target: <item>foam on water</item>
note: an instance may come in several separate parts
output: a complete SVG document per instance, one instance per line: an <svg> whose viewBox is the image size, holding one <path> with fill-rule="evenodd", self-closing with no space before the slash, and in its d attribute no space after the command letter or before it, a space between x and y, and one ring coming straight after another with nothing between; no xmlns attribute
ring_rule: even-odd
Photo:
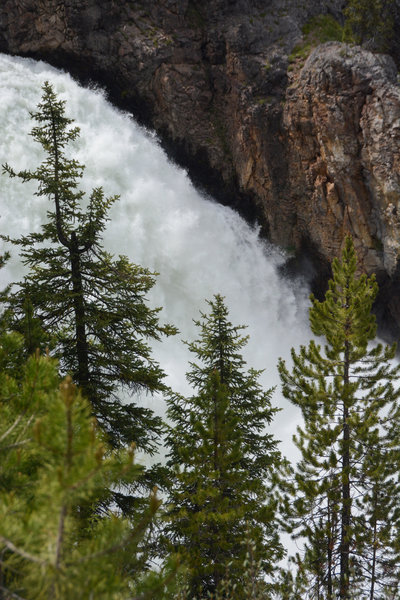
<svg viewBox="0 0 400 600"><path fill-rule="evenodd" d="M41 97L41 84L49 79L59 96L67 101L67 112L81 128L81 137L74 145L73 152L78 161L86 165L82 186L86 190L102 185L107 195L120 194L121 200L113 206L104 239L105 248L116 254L125 254L134 262L160 272L149 302L164 307L160 318L179 327L179 335L155 346L154 351L168 377L168 382L176 391L188 392L184 374L187 369L188 352L181 339L192 339L196 332L192 322L206 306L204 301L217 293L225 295L233 324L247 324L250 338L245 354L249 366L265 370L261 380L265 387L279 384L276 367L278 356L288 358L290 349L309 338L306 311L307 289L281 278L277 269L284 259L277 250L259 239L258 231L248 225L234 212L199 194L192 185L185 171L170 162L152 134L139 127L129 116L118 111L108 103L102 92L82 88L68 75L41 62L0 55L0 90L1 106L0 163L7 162L15 168L34 169L43 158L42 150L28 134L32 127L29 111L34 111ZM34 196L35 186L2 175L0 179L0 231L13 237L38 230L49 207L46 199ZM274 433L284 441L283 450L290 455L293 450L289 441L299 414L285 402L277 389L273 402L283 408L274 425ZM24 270L15 255L9 266L1 274L1 284L20 278ZM161 399L142 399L162 413Z"/></svg>

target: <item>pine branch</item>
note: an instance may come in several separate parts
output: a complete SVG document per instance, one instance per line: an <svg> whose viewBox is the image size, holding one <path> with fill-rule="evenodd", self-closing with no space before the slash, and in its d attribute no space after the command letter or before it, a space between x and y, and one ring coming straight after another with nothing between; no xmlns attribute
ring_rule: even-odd
<svg viewBox="0 0 400 600"><path fill-rule="evenodd" d="M24 598L16 593L5 587L0 585L0 589L1 591L6 593L9 598L12 598L16 600L29 600L26 598Z"/></svg>
<svg viewBox="0 0 400 600"><path fill-rule="evenodd" d="M10 550L16 554L36 564L44 565L48 562L35 556L14 545L12 542L0 535L0 543L2 543Z"/></svg>

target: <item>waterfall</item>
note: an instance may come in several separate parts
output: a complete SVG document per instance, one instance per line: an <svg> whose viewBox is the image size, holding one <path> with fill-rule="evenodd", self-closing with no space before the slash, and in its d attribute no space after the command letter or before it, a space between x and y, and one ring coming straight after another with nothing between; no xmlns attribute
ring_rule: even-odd
<svg viewBox="0 0 400 600"><path fill-rule="evenodd" d="M120 200L112 207L109 224L104 237L104 247L114 254L126 254L131 261L158 272L157 282L149 299L151 305L163 307L160 319L178 326L180 334L154 346L155 356L168 376L168 383L177 391L188 392L185 376L189 354L181 340L192 340L197 333L192 320L199 317L199 310L208 310L204 300L219 292L225 296L233 325L245 324L250 338L244 354L249 366L265 370L260 381L265 388L277 385L272 403L282 408L273 425L273 433L284 442L281 447L286 456L294 453L290 439L300 414L281 397L276 366L278 357L289 358L291 347L309 339L306 309L308 291L305 285L283 279L277 270L285 259L281 252L259 238L258 230L249 226L238 214L199 193L192 185L186 172L169 161L159 144L155 135L138 126L132 118L111 106L102 91L82 88L68 75L42 62L0 55L0 86L1 108L0 163L7 162L16 169L35 169L43 158L42 150L28 134L33 125L28 111L34 111L41 97L41 86L45 80L50 81L59 97L67 102L66 111L81 129L81 136L72 149L77 160L86 165L81 187L87 191L102 185L106 195L120 194ZM34 196L35 185L1 175L0 232L11 237L39 230L49 207L46 198ZM15 247L12 259L1 275L1 286L24 275ZM160 398L144 398L140 400L162 414L163 408Z"/></svg>

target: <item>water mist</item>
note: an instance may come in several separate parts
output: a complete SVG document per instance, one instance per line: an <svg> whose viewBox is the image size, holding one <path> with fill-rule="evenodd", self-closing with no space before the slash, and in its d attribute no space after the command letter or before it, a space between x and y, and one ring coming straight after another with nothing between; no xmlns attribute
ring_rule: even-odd
<svg viewBox="0 0 400 600"><path fill-rule="evenodd" d="M181 339L192 340L197 333L192 320L199 317L199 310L208 310L204 300L219 292L225 296L233 325L245 324L250 338L244 354L249 366L265 370L261 379L264 388L278 385L272 402L282 408L272 427L277 438L283 440L281 448L286 455L294 455L291 440L299 415L281 396L276 366L278 357L288 358L291 346L297 346L309 337L306 310L308 289L279 277L278 268L285 258L278 250L259 238L258 230L249 226L233 211L200 194L192 185L185 171L171 163L160 147L155 136L137 125L131 117L118 111L108 103L102 91L83 89L68 75L42 62L0 55L0 93L2 110L0 144L0 163L7 162L16 169L35 169L43 158L41 149L28 134L33 125L28 111L34 111L41 97L41 86L45 80L50 81L59 97L67 102L66 111L81 129L81 136L71 150L78 161L86 165L81 187L87 191L102 185L106 195L119 194L121 198L112 208L104 240L104 247L114 254L126 254L130 260L158 272L157 282L149 299L151 305L163 307L160 319L178 326L180 334L154 346L155 356L168 376L168 382L176 391L189 392L185 377L189 355ZM34 196L35 184L21 182L3 175L1 179L0 212L0 232L11 237L39 230L50 207L46 198ZM1 274L1 286L23 277L23 267L19 261L16 248L12 248L13 258ZM162 414L164 407L161 399L144 397L140 401Z"/></svg>

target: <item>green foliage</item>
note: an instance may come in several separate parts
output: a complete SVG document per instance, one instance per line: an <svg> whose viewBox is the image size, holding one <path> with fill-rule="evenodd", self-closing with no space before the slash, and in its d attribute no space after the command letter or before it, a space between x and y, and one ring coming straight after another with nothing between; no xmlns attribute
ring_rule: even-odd
<svg viewBox="0 0 400 600"><path fill-rule="evenodd" d="M359 44L367 42L371 45L372 49L379 51L383 51L387 50L394 35L394 12L396 8L394 0L348 0L344 13L346 19L344 31L344 39Z"/></svg>
<svg viewBox="0 0 400 600"><path fill-rule="evenodd" d="M302 561L298 552L296 555L289 558L289 567L281 568L279 582L276 589L276 598L280 600L302 600L308 597L309 588L307 575L302 567ZM293 574L292 565L296 569ZM318 598L318 592L316 597Z"/></svg>
<svg viewBox="0 0 400 600"><path fill-rule="evenodd" d="M2 597L34 600L47 599L58 600L97 598L128 598L136 586L134 579L125 572L123 566L128 560L132 562L138 553L138 545L159 505L157 498L152 494L145 515L141 516L135 528L117 513L110 511L105 517L93 519L83 530L80 509L83 504L95 504L109 486L132 483L140 474L143 468L133 464L133 451L111 451L90 413L90 408L68 377L60 384L55 363L50 358L37 356L28 359L18 380L13 378L5 370L0 370L0 553L1 558L0 581ZM4 334L0 344L3 351L7 335ZM15 334L11 334L11 343L15 343Z"/></svg>
<svg viewBox="0 0 400 600"><path fill-rule="evenodd" d="M261 573L272 575L277 560L282 557L283 550L279 541L276 515L277 499L275 488L279 482L284 463L272 435L265 432L265 425L270 424L276 409L271 408L270 397L273 390L263 391L258 382L259 372L252 369L245 371L245 362L240 352L248 340L240 334L243 327L235 327L228 321L228 311L221 296L217 296L209 302L210 315L202 314L202 320L195 322L200 330L199 339L189 344L189 348L199 362L192 362L187 378L197 394L188 398L172 394L168 401L168 415L172 423L167 438L169 453L169 466L176 472L169 491L166 532L169 538L168 549L178 552L189 571L188 582L190 597L221 593L222 585L234 585L237 597L244 593L243 565L247 550L243 543L247 538L252 541L255 561L259 563L258 578L261 583Z"/></svg>
<svg viewBox="0 0 400 600"><path fill-rule="evenodd" d="M156 449L162 422L148 409L138 407L134 401L129 403L120 401L121 386L131 393L141 390L147 392L162 391L164 374L152 357L148 341L174 333L174 327L160 325L158 319L159 309L150 309L146 303L146 295L154 284L154 274L132 263L124 256L114 258L102 248L101 238L107 222L107 212L118 197L105 198L102 188L93 189L85 208L81 207L85 195L77 186L85 167L67 155L67 145L78 138L79 130L65 114L65 103L57 98L50 84L44 83L42 100L32 117L37 123L30 134L43 148L46 158L36 170L15 172L8 164L3 167L8 176L20 178L24 182L34 180L39 185L36 195L48 197L50 204L48 219L41 231L11 241L21 248L21 258L30 271L23 282L15 285L13 291L2 296L9 309L6 314L11 328L24 334L26 348L29 353L36 347L50 345L60 362L61 374L70 373L84 395L91 401L95 414L114 445L135 442L140 449L151 452Z"/></svg>
<svg viewBox="0 0 400 600"><path fill-rule="evenodd" d="M174 591L172 596L168 595L163 596L161 600L195 600L243 600L244 596L248 600L265 600L270 598L271 588L260 575L262 570L260 561L255 559L256 549L255 544L247 539L243 539L242 544L245 551L243 563L239 565L241 570L240 576L242 585L238 586L236 578L231 576L228 568L225 575L220 582L217 591L213 592L207 592L206 595L202 595L193 597L190 587L185 577L178 578L178 587Z"/></svg>
<svg viewBox="0 0 400 600"><path fill-rule="evenodd" d="M288 61L293 62L298 59L306 59L314 47L320 44L330 41L342 41L343 37L343 27L330 15L318 15L305 24L302 30L303 36L304 36L302 42L294 47Z"/></svg>
<svg viewBox="0 0 400 600"><path fill-rule="evenodd" d="M284 395L302 410L305 428L299 427L295 442L302 454L297 470L293 490L294 500L289 510L297 537L305 537L307 542L303 559L298 561L300 568L307 573L314 594L324 594L328 600L335 598L369 597L371 589L382 588L399 575L388 569L389 560L384 560L395 550L390 540L397 522L395 502L383 500L396 489L395 474L398 468L397 450L391 442L385 420L388 410L396 411L400 390L394 388L393 382L398 378L400 367L390 364L395 354L395 346L370 345L376 334L376 322L371 310L377 291L375 277L357 276L357 260L351 238L347 238L341 259L332 263L333 276L323 303L311 296L310 322L313 333L324 338L326 343L323 348L314 341L300 348L299 354L292 350L293 367L290 373L282 359L279 364ZM392 530L389 534L384 523Z"/></svg>
<svg viewBox="0 0 400 600"><path fill-rule="evenodd" d="M305 36L311 36L320 43L324 43L330 41L340 41L343 31L339 23L330 15L319 15L314 17L304 25L302 31Z"/></svg>

